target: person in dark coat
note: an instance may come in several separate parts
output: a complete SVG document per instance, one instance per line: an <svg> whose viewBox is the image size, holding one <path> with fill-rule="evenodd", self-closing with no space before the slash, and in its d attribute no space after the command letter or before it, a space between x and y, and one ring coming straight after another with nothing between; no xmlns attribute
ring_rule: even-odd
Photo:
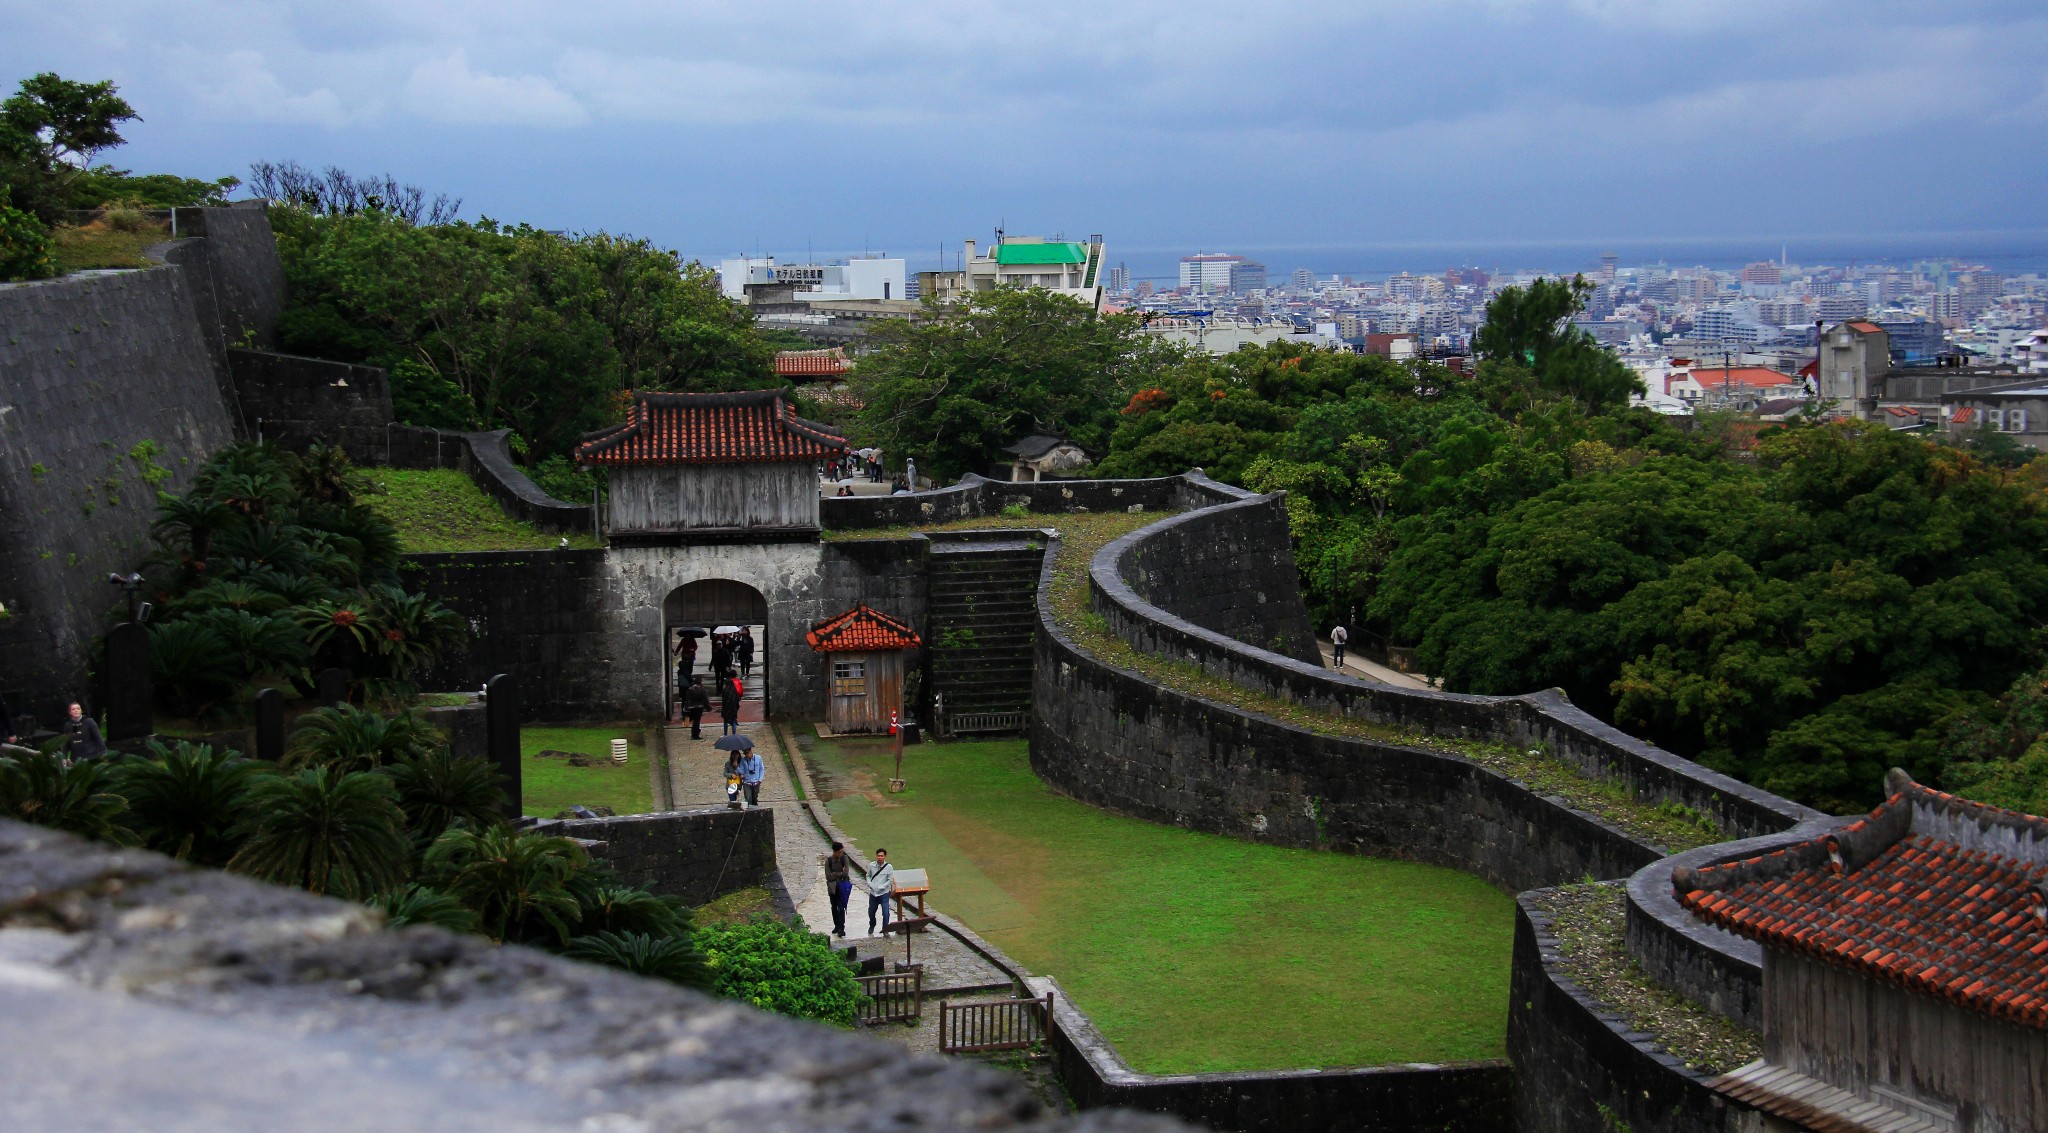
<svg viewBox="0 0 2048 1133"><path fill-rule="evenodd" d="M852 873L859 872L865 881L865 869L845 851L842 843L835 841L831 845L832 852L823 863L833 922L833 936L845 937L845 918L852 888Z"/></svg>
<svg viewBox="0 0 2048 1133"><path fill-rule="evenodd" d="M712 639L711 662L712 673L715 679L724 679L730 670L731 648L728 635L714 635Z"/></svg>
<svg viewBox="0 0 2048 1133"><path fill-rule="evenodd" d="M80 703L72 702L68 708L68 718L63 728L70 738L67 742L69 758L74 761L81 761L101 758L106 754L107 748L98 724L93 718L84 714Z"/></svg>
<svg viewBox="0 0 2048 1133"><path fill-rule="evenodd" d="M749 678L755 650L755 643L749 627L742 629L741 635L735 646L735 653L741 678Z"/></svg>
<svg viewBox="0 0 2048 1133"><path fill-rule="evenodd" d="M690 721L692 739L701 739L701 725L703 716L710 708L709 692L702 686L701 679L692 676L683 694L681 702L682 712Z"/></svg>
<svg viewBox="0 0 2048 1133"><path fill-rule="evenodd" d="M720 711L723 724L721 735L735 734L738 730L737 726L740 707L740 694L735 682L730 680L721 680L720 685Z"/></svg>

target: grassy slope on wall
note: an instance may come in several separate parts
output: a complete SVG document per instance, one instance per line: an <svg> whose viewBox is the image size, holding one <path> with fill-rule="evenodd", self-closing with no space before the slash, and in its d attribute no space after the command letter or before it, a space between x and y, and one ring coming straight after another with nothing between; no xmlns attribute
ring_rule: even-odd
<svg viewBox="0 0 2048 1133"><path fill-rule="evenodd" d="M509 515L464 473L454 470L414 470L375 468L365 470L383 491L364 500L399 530L403 548L407 553L530 550L557 547L561 536L545 533ZM588 534L570 535L570 547L589 547L597 545Z"/></svg>

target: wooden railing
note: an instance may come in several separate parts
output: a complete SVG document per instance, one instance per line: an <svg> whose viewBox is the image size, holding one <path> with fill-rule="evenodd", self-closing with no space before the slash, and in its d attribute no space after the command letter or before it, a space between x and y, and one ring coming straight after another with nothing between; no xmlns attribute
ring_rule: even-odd
<svg viewBox="0 0 2048 1133"><path fill-rule="evenodd" d="M967 712L947 714L945 730L948 735L980 733L1016 732L1025 730L1027 713L1019 711L1007 712Z"/></svg>
<svg viewBox="0 0 2048 1133"><path fill-rule="evenodd" d="M857 1025L873 1025L891 1022L916 1021L921 1017L922 997L922 968L905 973L856 976L864 994L856 1018Z"/></svg>
<svg viewBox="0 0 2048 1133"><path fill-rule="evenodd" d="M1024 1049L1044 1043L1051 1024L1053 994L1049 992L1042 997L955 1005L941 1000L939 1017L939 1045L942 1053L970 1053Z"/></svg>

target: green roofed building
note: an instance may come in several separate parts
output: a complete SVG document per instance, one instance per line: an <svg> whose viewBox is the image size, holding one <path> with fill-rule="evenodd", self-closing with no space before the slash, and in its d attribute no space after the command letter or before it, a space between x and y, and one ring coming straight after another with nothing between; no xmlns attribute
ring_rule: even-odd
<svg viewBox="0 0 2048 1133"><path fill-rule="evenodd" d="M960 271L920 273L920 292L942 298L1004 287L1038 287L1070 296L1094 308L1101 308L1104 291L1103 238L1097 234L1082 242L999 235L997 243L981 255L975 240L966 241Z"/></svg>

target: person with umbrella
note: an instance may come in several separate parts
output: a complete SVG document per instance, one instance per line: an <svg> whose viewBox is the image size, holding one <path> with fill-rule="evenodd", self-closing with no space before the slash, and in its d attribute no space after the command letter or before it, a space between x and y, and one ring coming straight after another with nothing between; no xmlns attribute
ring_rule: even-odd
<svg viewBox="0 0 2048 1133"><path fill-rule="evenodd" d="M742 627L739 637L735 645L735 653L741 678L749 678L756 644L749 627Z"/></svg>
<svg viewBox="0 0 2048 1133"><path fill-rule="evenodd" d="M737 733L737 728L741 696L736 680L720 679L719 704L722 723L722 736L730 736Z"/></svg>
<svg viewBox="0 0 2048 1133"><path fill-rule="evenodd" d="M717 749L733 752L727 763L729 783L732 773L737 772L747 807L758 806L760 788L765 776L765 765L749 737L733 734L721 737L714 745ZM731 790L729 785L728 792L730 799Z"/></svg>
<svg viewBox="0 0 2048 1133"><path fill-rule="evenodd" d="M751 741L744 736L734 737L722 737L716 746L721 748L735 740L742 741L727 748L728 754L724 769L725 785L729 809L740 809L743 786L742 761L744 751L750 749Z"/></svg>
<svg viewBox="0 0 2048 1133"><path fill-rule="evenodd" d="M674 652L678 670L678 688L687 687L694 673L698 649L697 638L703 635L701 630L684 629L678 631L678 639Z"/></svg>

